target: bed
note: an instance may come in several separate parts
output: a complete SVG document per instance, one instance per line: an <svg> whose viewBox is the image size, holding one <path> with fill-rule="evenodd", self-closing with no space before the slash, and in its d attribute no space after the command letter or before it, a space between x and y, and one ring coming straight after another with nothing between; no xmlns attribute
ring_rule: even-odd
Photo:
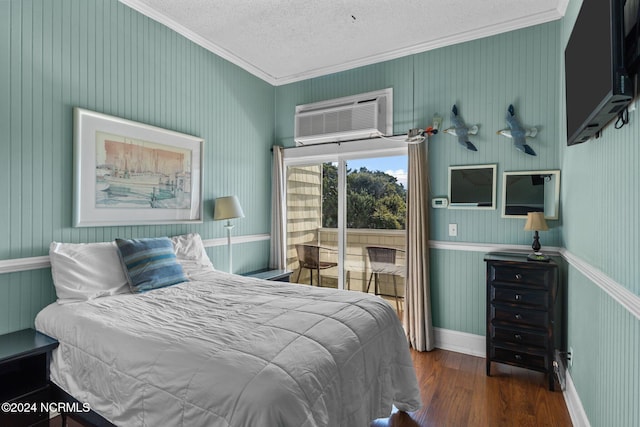
<svg viewBox="0 0 640 427"><path fill-rule="evenodd" d="M75 285L63 279L88 281L86 272L68 274L74 267L54 260L52 255L52 272L60 300L47 306L36 316L36 329L60 341L51 359L51 379L54 384L110 422L119 426L343 426L347 427L368 426L372 419L389 416L393 405L404 411L414 411L420 407L420 396L404 330L391 306L380 298L367 294L261 280L219 272L197 259L181 260L188 281L135 294L121 286L121 277L107 290L92 291L78 299L69 298L63 290ZM91 251L75 250L76 254Z"/></svg>

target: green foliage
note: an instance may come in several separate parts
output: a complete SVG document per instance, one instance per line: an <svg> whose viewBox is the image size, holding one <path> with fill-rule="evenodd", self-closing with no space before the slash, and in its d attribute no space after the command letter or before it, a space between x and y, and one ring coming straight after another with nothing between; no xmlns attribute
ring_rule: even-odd
<svg viewBox="0 0 640 427"><path fill-rule="evenodd" d="M398 183L396 178L386 173L379 171L371 171L364 167L357 170L347 170L347 228L376 229L404 229L406 218L406 189ZM338 178L337 167L326 162L323 166L323 193L322 198L323 206L323 227L332 228L337 228L338 196Z"/></svg>

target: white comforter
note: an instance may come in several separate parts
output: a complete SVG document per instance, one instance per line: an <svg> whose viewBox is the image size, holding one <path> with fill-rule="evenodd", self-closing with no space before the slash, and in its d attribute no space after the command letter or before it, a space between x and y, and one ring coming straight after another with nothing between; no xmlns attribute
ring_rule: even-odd
<svg viewBox="0 0 640 427"><path fill-rule="evenodd" d="M117 426L248 426L265 427L342 426L347 427L368 426L371 420L389 415L392 403L402 410L416 410L420 405L419 391L404 332L394 311L384 300L366 294L252 279L219 272L198 275L197 280L147 293L110 296L86 302L62 305L54 303L43 309L36 318L36 329L61 341L54 353L51 368L52 381Z"/></svg>

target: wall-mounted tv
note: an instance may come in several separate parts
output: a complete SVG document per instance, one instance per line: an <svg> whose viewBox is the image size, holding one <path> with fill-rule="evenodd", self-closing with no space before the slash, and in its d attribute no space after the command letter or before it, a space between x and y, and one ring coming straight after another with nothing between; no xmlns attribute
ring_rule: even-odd
<svg viewBox="0 0 640 427"><path fill-rule="evenodd" d="M624 45L625 34L624 25L624 0L584 0L565 50L566 108L567 130L567 144L571 145L584 142L595 136L628 105L632 98L633 89L625 68L624 60L625 56Z"/></svg>
<svg viewBox="0 0 640 427"><path fill-rule="evenodd" d="M449 209L496 209L496 164L490 165L454 166L449 167Z"/></svg>

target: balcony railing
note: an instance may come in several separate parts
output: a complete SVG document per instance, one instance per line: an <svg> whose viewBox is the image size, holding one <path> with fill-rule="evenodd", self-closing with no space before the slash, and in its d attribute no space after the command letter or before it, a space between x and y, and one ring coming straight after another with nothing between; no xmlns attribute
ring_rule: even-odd
<svg viewBox="0 0 640 427"><path fill-rule="evenodd" d="M379 293L395 300L393 279L397 282L395 288L401 298L404 294L404 267L406 263L405 251L406 235L405 230L352 229L348 229L346 235L346 255L344 263L345 273L345 283L344 288L349 290L365 292L371 278L372 266L366 247L371 246L393 248L397 249L394 268L383 270L388 272L379 274ZM317 228L314 233L308 233L305 241L289 242L288 255L288 268L295 271L291 278L299 283L310 283L309 271L304 269L297 278L299 265L295 248L295 243L304 243L317 245L323 248L320 252L320 257L322 261L338 262L338 230L331 228ZM322 287L338 287L338 271L337 266L320 271ZM369 293L375 293L373 279L369 287ZM314 278L314 284L318 283Z"/></svg>

